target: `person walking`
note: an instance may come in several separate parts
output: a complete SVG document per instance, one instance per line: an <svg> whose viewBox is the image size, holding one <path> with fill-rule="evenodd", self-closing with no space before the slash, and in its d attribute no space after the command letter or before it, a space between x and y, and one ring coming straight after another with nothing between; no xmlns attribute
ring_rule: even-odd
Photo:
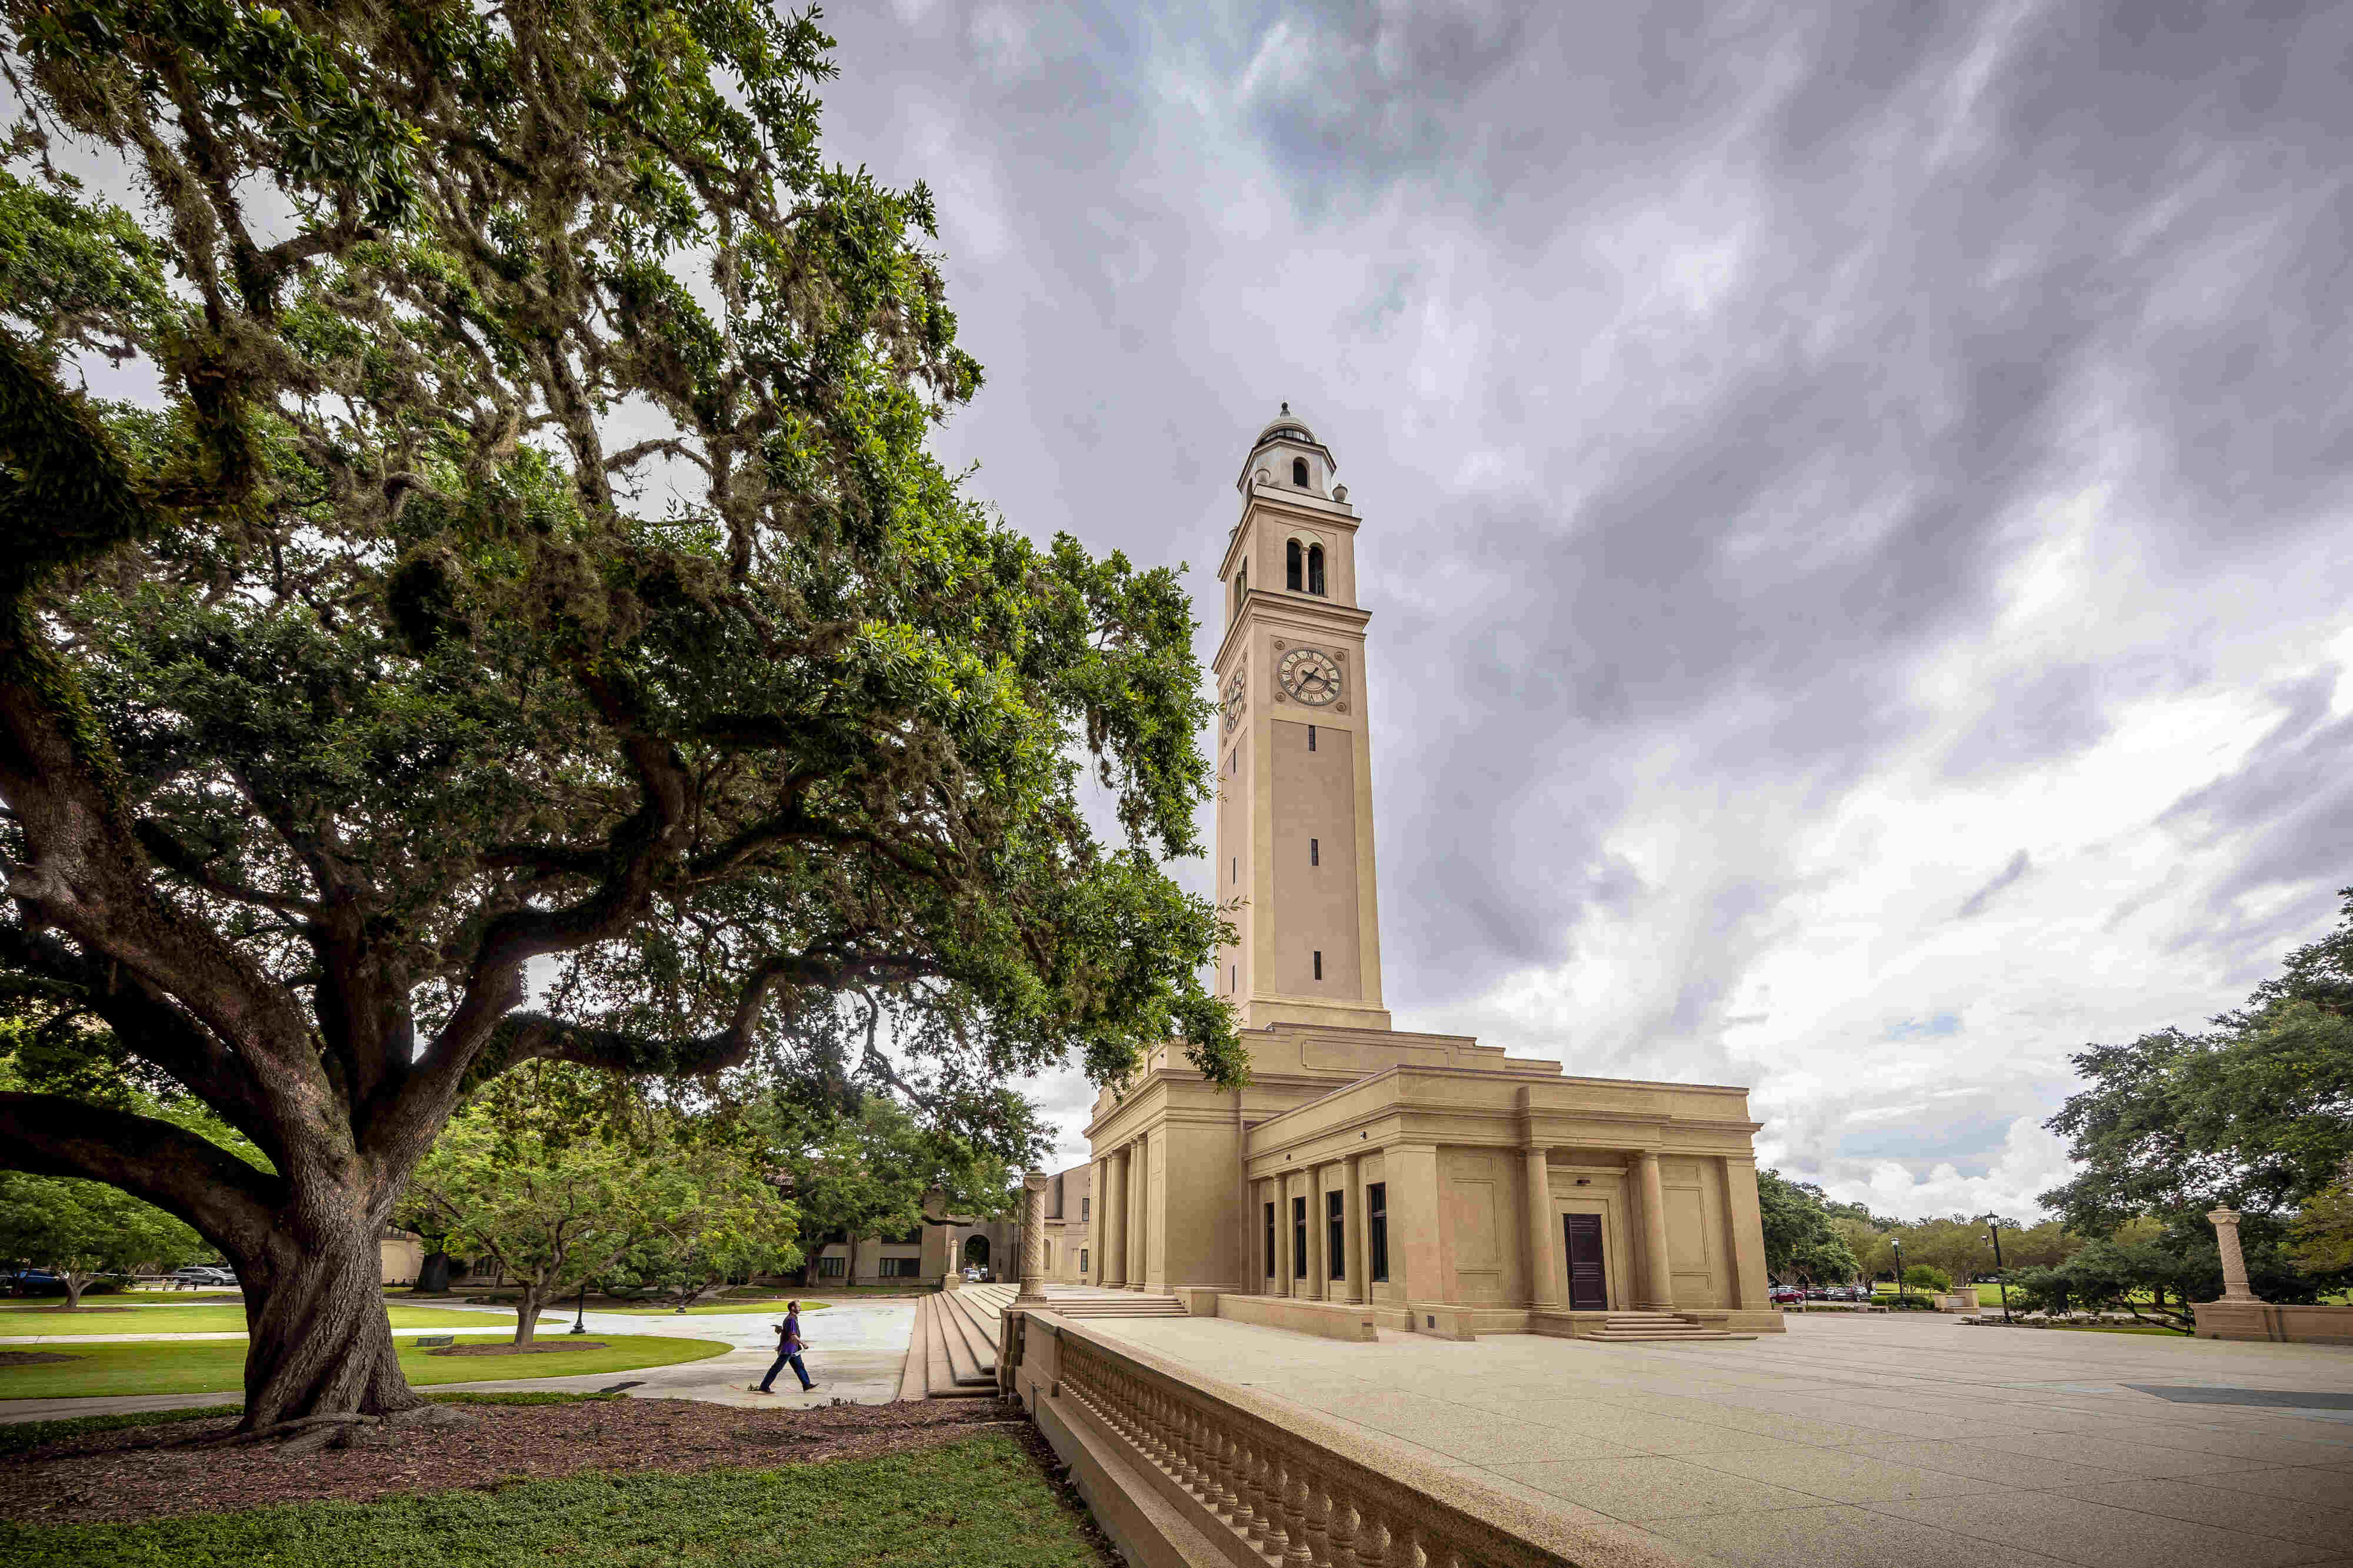
<svg viewBox="0 0 2353 1568"><path fill-rule="evenodd" d="M764 1394L773 1394L772 1384L780 1371L789 1364L799 1379L803 1392L808 1392L817 1386L809 1376L802 1359L805 1343L802 1338L798 1318L798 1301L789 1301L786 1318L777 1326L778 1353L761 1384L749 1385L749 1392Z"/></svg>

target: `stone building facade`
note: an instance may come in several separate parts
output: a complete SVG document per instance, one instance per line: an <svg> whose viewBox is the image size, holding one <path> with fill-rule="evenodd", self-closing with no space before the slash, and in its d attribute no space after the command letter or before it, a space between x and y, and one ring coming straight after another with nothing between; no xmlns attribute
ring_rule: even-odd
<svg viewBox="0 0 2353 1568"><path fill-rule="evenodd" d="M1612 1311L1663 1308L1731 1331L1778 1331L1781 1318L1768 1304L1750 1118L1745 1088L1574 1077L1553 1060L1514 1058L1466 1037L1395 1032L1382 997L1366 650L1369 613L1356 602L1356 518L1330 450L1287 408L1255 440L1236 485L1243 504L1219 569L1225 634L1213 664L1220 700L1215 873L1238 940L1218 955L1220 987L1234 1002L1252 1062L1251 1083L1239 1092L1216 1089L1170 1045L1151 1051L1138 1077L1093 1105L1088 1165L1056 1178L1060 1192L1083 1182L1078 1221L1061 1200L1051 1277L1158 1292L1188 1286L1370 1313L1377 1326L1434 1333L1584 1331Z"/></svg>

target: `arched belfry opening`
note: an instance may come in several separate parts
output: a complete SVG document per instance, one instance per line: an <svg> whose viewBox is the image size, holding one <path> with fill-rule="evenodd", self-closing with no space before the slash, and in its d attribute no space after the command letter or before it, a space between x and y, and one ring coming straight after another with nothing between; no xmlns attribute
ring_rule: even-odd
<svg viewBox="0 0 2353 1568"><path fill-rule="evenodd" d="M1293 481L1295 488L1307 489L1310 482L1308 464L1305 459L1294 458L1292 465Z"/></svg>
<svg viewBox="0 0 2353 1568"><path fill-rule="evenodd" d="M1292 540L1286 545L1285 586L1288 591L1298 592L1303 590L1303 551L1299 541Z"/></svg>
<svg viewBox="0 0 2353 1568"><path fill-rule="evenodd" d="M1309 547L1306 552L1307 593L1317 595L1326 595L1325 553L1320 543Z"/></svg>

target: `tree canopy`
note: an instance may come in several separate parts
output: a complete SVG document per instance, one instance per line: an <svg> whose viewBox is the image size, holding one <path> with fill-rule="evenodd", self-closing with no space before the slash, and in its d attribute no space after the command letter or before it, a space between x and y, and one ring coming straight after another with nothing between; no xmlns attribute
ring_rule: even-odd
<svg viewBox="0 0 2353 1568"><path fill-rule="evenodd" d="M405 1179L467 1091L534 1058L672 1076L754 1065L837 1097L885 1089L935 1125L1013 1156L1019 1076L1072 1057L1097 1080L1117 1079L1146 1042L1174 1037L1217 1082L1244 1074L1228 1009L1198 979L1222 929L1156 862L1198 852L1193 814L1212 785L1196 738L1208 712L1178 578L1015 532L936 464L925 435L981 384L944 297L931 197L824 162L816 91L835 68L817 21L750 0L560 0L516 13L440 0L246 7L220 0L0 0L16 132L0 179L0 725L1 984L46 1011L66 1047L133 1057L253 1142L254 1163L164 1121L56 1090L0 1092L0 1163L112 1183L183 1217L232 1258L254 1300L248 1427L315 1412L408 1408L375 1293L375 1242ZM79 389L101 360L153 377L153 399L108 403ZM135 186L136 208L100 201L69 173L106 163ZM1117 815L1118 840L1098 842L1078 795L1090 772Z"/></svg>
<svg viewBox="0 0 2353 1568"><path fill-rule="evenodd" d="M779 1094L754 1107L752 1121L797 1212L804 1278L824 1244L839 1237L903 1235L923 1224L928 1201L935 1199L948 1213L994 1218L1012 1209L1018 1175L1004 1159L926 1127L885 1095L868 1095L850 1110Z"/></svg>
<svg viewBox="0 0 2353 1568"><path fill-rule="evenodd" d="M1789 1182L1774 1169L1758 1172L1758 1190L1767 1272L1778 1279L1799 1278L1811 1281L1848 1280L1861 1274L1863 1268L1824 1206L1824 1194L1817 1184Z"/></svg>

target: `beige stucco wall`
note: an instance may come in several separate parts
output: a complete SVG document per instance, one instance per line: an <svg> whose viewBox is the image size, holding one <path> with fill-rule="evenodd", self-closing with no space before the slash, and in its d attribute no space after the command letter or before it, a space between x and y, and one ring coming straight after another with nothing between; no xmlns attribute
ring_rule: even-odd
<svg viewBox="0 0 2353 1568"><path fill-rule="evenodd" d="M1271 721L1273 900L1282 919L1272 939L1274 989L1284 994L1356 1002L1365 1000L1360 960L1356 872L1354 735L1350 730L1314 720ZM1312 953L1323 952L1323 973L1316 976ZM1310 750L1310 728L1315 731L1315 749Z"/></svg>

